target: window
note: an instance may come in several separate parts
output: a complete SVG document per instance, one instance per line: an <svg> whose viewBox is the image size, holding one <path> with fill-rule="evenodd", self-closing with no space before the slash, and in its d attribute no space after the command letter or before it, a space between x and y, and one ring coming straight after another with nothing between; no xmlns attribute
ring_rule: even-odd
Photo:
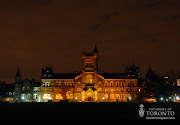
<svg viewBox="0 0 180 125"><path fill-rule="evenodd" d="M108 99L108 94L103 95L105 96L105 99Z"/></svg>
<svg viewBox="0 0 180 125"><path fill-rule="evenodd" d="M23 87L22 90L23 92L25 89L25 87Z"/></svg>
<svg viewBox="0 0 180 125"><path fill-rule="evenodd" d="M77 88L77 91L81 91L81 88Z"/></svg>
<svg viewBox="0 0 180 125"><path fill-rule="evenodd" d="M108 87L108 83L106 81L105 86L106 87Z"/></svg>
<svg viewBox="0 0 180 125"><path fill-rule="evenodd" d="M118 81L116 84L116 87L120 86L119 85Z"/></svg>
<svg viewBox="0 0 180 125"><path fill-rule="evenodd" d="M28 94L28 98L30 99L32 97L31 94Z"/></svg>
<svg viewBox="0 0 180 125"><path fill-rule="evenodd" d="M66 92L66 98L69 99L73 99L73 93L71 91L67 91L69 92Z"/></svg>
<svg viewBox="0 0 180 125"><path fill-rule="evenodd" d="M34 99L37 99L37 94L34 94Z"/></svg>
<svg viewBox="0 0 180 125"><path fill-rule="evenodd" d="M88 67L88 65L90 64L86 63L86 67Z"/></svg>
<svg viewBox="0 0 180 125"><path fill-rule="evenodd" d="M133 87L135 87L134 83L133 82Z"/></svg>
<svg viewBox="0 0 180 125"><path fill-rule="evenodd" d="M101 92L102 90L102 88L98 88L98 91Z"/></svg>
<svg viewBox="0 0 180 125"><path fill-rule="evenodd" d="M92 84L92 79L89 79L89 83Z"/></svg>
<svg viewBox="0 0 180 125"><path fill-rule="evenodd" d="M119 99L120 97L120 95L118 94L116 94L116 99Z"/></svg>
<svg viewBox="0 0 180 125"><path fill-rule="evenodd" d="M25 94L21 94L21 99L25 99Z"/></svg>
<svg viewBox="0 0 180 125"><path fill-rule="evenodd" d="M110 99L114 99L114 94L110 94Z"/></svg>
<svg viewBox="0 0 180 125"><path fill-rule="evenodd" d="M111 87L113 87L113 83L111 83Z"/></svg>
<svg viewBox="0 0 180 125"><path fill-rule="evenodd" d="M47 93L43 95L43 99L51 99L51 98L50 94L47 94Z"/></svg>
<svg viewBox="0 0 180 125"><path fill-rule="evenodd" d="M60 94L56 94L56 99L62 99L62 95Z"/></svg>

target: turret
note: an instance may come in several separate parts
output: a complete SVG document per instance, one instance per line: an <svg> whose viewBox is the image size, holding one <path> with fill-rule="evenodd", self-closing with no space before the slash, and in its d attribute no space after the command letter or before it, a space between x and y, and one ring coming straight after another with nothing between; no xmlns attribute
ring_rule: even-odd
<svg viewBox="0 0 180 125"><path fill-rule="evenodd" d="M21 76L20 69L19 66L16 74L15 77L15 83L20 83L21 79Z"/></svg>

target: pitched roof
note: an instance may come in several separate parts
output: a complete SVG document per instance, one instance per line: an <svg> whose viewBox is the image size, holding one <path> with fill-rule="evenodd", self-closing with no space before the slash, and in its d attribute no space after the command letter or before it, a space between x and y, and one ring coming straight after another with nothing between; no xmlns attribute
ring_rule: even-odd
<svg viewBox="0 0 180 125"><path fill-rule="evenodd" d="M41 83L39 82L34 82L33 87L40 87L41 85Z"/></svg>
<svg viewBox="0 0 180 125"><path fill-rule="evenodd" d="M121 79L126 78L126 74L124 73L101 73L100 75L104 77L104 79Z"/></svg>
<svg viewBox="0 0 180 125"><path fill-rule="evenodd" d="M81 73L55 73L54 75L53 73L53 78L56 79L76 79L74 78L80 74Z"/></svg>
<svg viewBox="0 0 180 125"><path fill-rule="evenodd" d="M20 69L19 66L15 77L21 77Z"/></svg>

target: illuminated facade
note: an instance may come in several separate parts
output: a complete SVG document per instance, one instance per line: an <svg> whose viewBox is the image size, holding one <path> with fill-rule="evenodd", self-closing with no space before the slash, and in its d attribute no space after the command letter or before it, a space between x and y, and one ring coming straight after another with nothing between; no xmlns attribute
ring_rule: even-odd
<svg viewBox="0 0 180 125"><path fill-rule="evenodd" d="M52 67L47 67L42 69L41 79L40 96L40 101L43 102L48 102L46 101L51 100L54 102L58 102L62 100L67 100L77 102L114 102L118 101L121 102L132 101L136 101L139 93L141 89L138 85L139 72L139 68L132 65L131 67L127 67L125 73L104 73L106 72L99 73L98 70L98 51L95 45L94 52L92 53L87 53L83 52L82 55L83 64L82 65L82 72L80 73L54 73Z"/></svg>

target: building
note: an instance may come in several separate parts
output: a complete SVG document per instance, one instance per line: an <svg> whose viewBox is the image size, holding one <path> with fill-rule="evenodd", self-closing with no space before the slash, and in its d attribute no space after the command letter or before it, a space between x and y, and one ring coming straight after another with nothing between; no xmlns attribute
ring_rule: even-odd
<svg viewBox="0 0 180 125"><path fill-rule="evenodd" d="M33 78L32 80L26 79L22 80L21 77L20 69L18 68L17 72L15 76L15 81L13 89L14 87L14 102L40 102L40 86L41 86L40 82L35 82Z"/></svg>
<svg viewBox="0 0 180 125"><path fill-rule="evenodd" d="M127 67L125 73L109 73L103 72L99 73L98 70L98 51L96 45L92 53L88 53L84 52L82 54L82 60L83 62L82 67L82 71L79 73L54 73L52 67L48 67L42 68L41 80L40 95L40 101L45 102L49 101L50 100L54 102L58 102L62 100L66 100L78 102L115 102L117 101L122 102L133 101L137 101L139 93L141 88L138 84L138 79L140 76L139 68L133 65L129 67Z"/></svg>
<svg viewBox="0 0 180 125"><path fill-rule="evenodd" d="M13 102L14 100L14 93L15 95L14 88L14 84L7 84L4 82L0 82L0 102L5 102L3 101L9 102Z"/></svg>

